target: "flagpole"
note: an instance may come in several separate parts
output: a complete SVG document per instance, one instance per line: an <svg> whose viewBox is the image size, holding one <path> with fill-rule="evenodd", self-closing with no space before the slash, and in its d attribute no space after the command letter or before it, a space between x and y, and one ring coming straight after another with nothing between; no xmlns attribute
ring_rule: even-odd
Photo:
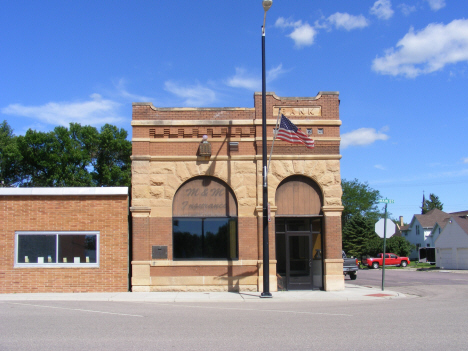
<svg viewBox="0 0 468 351"><path fill-rule="evenodd" d="M278 129L278 123L281 110L281 108L279 108L278 116L277 119L275 127L275 130L273 138L272 145L270 153L269 158L267 169L267 176L269 172L269 168L270 166L271 160L274 144L276 137L276 133Z"/></svg>
<svg viewBox="0 0 468 351"><path fill-rule="evenodd" d="M267 164L266 166L267 154L266 119L266 85L265 62L265 27L266 13L272 4L272 1L263 0L262 3L264 10L264 22L262 28L262 173L263 177L262 181L263 185L263 291L260 296L263 298L271 298L272 294L270 293L269 280L269 242L268 219L268 198L267 175Z"/></svg>

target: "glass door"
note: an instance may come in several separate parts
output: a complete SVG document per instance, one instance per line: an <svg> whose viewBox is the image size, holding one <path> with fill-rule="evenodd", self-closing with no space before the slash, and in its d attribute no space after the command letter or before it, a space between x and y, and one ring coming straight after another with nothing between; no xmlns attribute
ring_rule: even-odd
<svg viewBox="0 0 468 351"><path fill-rule="evenodd" d="M311 234L307 233L302 234L296 233L286 233L286 266L287 286L287 290L302 289L312 289L312 241Z"/></svg>

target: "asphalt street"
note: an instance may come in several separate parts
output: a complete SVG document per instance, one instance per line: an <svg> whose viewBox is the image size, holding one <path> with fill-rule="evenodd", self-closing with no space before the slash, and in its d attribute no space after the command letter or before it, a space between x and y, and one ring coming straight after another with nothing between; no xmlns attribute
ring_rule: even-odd
<svg viewBox="0 0 468 351"><path fill-rule="evenodd" d="M0 350L234 350L370 350L383 349L424 350L467 349L466 331L468 327L468 274L397 271L386 270L387 290L404 292L407 296L400 298L382 298L351 300L325 300L249 299L228 301L190 302L106 301L0 300ZM364 270L359 272L357 281L346 280L348 290L358 285L380 287L381 270Z"/></svg>

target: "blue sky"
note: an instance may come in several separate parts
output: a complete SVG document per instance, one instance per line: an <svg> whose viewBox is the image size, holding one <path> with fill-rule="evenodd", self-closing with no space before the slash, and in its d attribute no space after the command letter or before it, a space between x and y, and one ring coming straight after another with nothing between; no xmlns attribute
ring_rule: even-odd
<svg viewBox="0 0 468 351"><path fill-rule="evenodd" d="M384 196L396 201L388 207L394 217L402 215L408 223L413 214L419 213L423 191L438 195L446 211L468 210L467 89L468 69L468 5L466 1L444 0L395 1L305 0L284 1L275 0L267 15L266 46L267 90L282 96L314 96L320 91L339 91L342 141L342 178L366 181ZM45 131L73 122L99 127L110 122L131 132L131 102L148 101L159 107L253 107L253 92L261 90L261 30L263 11L260 0L216 1L211 0L185 1L18 1L3 2L0 17L0 120L7 120L17 134L24 134L28 128Z"/></svg>

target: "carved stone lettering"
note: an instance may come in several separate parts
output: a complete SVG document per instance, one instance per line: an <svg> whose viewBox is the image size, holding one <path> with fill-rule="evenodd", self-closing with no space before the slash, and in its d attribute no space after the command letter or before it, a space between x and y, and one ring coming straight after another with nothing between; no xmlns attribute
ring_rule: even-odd
<svg viewBox="0 0 468 351"><path fill-rule="evenodd" d="M295 107L283 106L285 107L281 107L281 113L287 117L310 116L308 117L321 116L321 106L309 107ZM279 107L274 107L273 110L273 115L276 116L278 115Z"/></svg>

